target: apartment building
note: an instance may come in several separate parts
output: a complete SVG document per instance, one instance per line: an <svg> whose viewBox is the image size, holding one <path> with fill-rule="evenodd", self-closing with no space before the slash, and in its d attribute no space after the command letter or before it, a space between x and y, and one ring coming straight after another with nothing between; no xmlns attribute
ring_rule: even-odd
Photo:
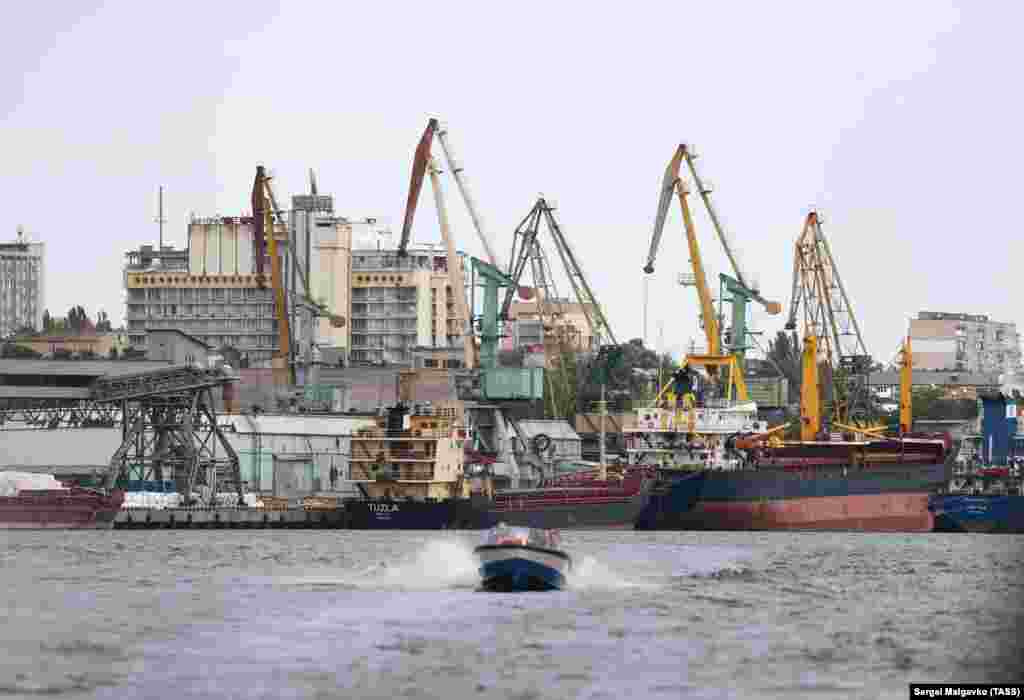
<svg viewBox="0 0 1024 700"><path fill-rule="evenodd" d="M909 334L911 338L914 368L924 370L940 370L975 373L1013 373L1021 367L1021 352L1016 323L992 321L987 315L921 311L916 318L910 320Z"/></svg>
<svg viewBox="0 0 1024 700"><path fill-rule="evenodd" d="M389 231L368 231L354 239L352 255L351 292L351 360L357 364L414 366L414 350L425 348L447 348L454 356L444 361L450 367L463 366L462 343L456 315L455 302L448 276L448 255L441 244L419 244L408 247L407 256L399 256ZM465 256L459 253L458 264L465 266Z"/></svg>
<svg viewBox="0 0 1024 700"><path fill-rule="evenodd" d="M543 344L545 334L538 310L537 295L543 292L530 289L517 292L509 309L508 319L511 332L506 334L503 344L503 349L509 350L535 347ZM557 338L565 345L580 351L594 350L595 341L582 305L566 298L553 298L547 303L555 328L549 329L546 335L550 346Z"/></svg>
<svg viewBox="0 0 1024 700"><path fill-rule="evenodd" d="M44 243L30 241L22 227L18 227L16 239L10 242L0 242L0 337L8 337L25 327L41 331L44 308Z"/></svg>

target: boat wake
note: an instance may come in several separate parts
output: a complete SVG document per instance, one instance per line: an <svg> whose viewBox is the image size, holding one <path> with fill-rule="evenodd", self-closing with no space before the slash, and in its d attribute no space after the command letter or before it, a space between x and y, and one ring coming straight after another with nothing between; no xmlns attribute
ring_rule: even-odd
<svg viewBox="0 0 1024 700"><path fill-rule="evenodd" d="M471 546L467 543L452 539L440 539L427 542L413 557L395 562L378 562L355 573L349 573L336 583L343 587L364 590L371 589L387 589L413 591L421 591L445 589L474 589L479 583L478 565Z"/></svg>

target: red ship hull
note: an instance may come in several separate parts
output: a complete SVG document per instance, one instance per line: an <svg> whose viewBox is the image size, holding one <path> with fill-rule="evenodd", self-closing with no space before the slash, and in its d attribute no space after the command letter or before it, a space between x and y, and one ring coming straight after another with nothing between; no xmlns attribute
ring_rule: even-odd
<svg viewBox="0 0 1024 700"><path fill-rule="evenodd" d="M685 518L692 529L727 530L821 530L875 532L931 532L934 526L934 514L927 510L928 493L886 493L882 494L800 498L762 502L699 502Z"/></svg>
<svg viewBox="0 0 1024 700"><path fill-rule="evenodd" d="M111 529L123 501L123 493L118 491L108 495L84 489L74 488L66 490L49 490L23 491L12 497L0 497L0 529Z"/></svg>

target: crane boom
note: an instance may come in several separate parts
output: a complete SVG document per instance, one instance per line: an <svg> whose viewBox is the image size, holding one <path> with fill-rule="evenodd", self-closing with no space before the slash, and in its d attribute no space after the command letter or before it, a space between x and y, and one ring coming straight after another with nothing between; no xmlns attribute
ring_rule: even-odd
<svg viewBox="0 0 1024 700"><path fill-rule="evenodd" d="M272 209L276 209L276 204L273 200L266 172L264 166L258 166L252 194L255 227L258 240L261 234L266 244L271 266L271 281L275 304L275 314L278 326L278 349L274 370L284 370L284 376L278 374L279 383L292 383L290 359L291 355L291 335L284 288L280 257L278 253Z"/></svg>
<svg viewBox="0 0 1024 700"><path fill-rule="evenodd" d="M668 210L671 204L676 182L679 178L679 171L685 146L680 145L666 169L663 178L656 215L653 234L647 260L643 269L645 273L650 274L654 272L654 264L658 251Z"/></svg>
<svg viewBox="0 0 1024 700"><path fill-rule="evenodd" d="M446 125L439 125L437 135L442 147L448 167L455 179L474 225L477 234L492 265L497 266L497 259L490 241L484 229L483 222L463 174L464 169L454 156L454 152L448 140L448 130Z"/></svg>
<svg viewBox="0 0 1024 700"><path fill-rule="evenodd" d="M711 189L700 177L694 162L698 156L690 149L685 149L684 156L689 170L707 211L717 235L729 260L738 282L747 290L747 296L761 304L769 314L774 315L781 313L783 307L779 302L769 301L761 296L758 289L744 273L731 244L726 235L710 197Z"/></svg>
<svg viewBox="0 0 1024 700"><path fill-rule="evenodd" d="M448 261L447 267L449 284L455 303L458 329L463 345L465 367L471 369L476 366L473 339L469 323L469 314L465 294L465 286L461 267L450 231L450 227L437 165L432 156L428 164L428 169L434 194L439 226L446 249ZM443 317L445 321L445 335L447 336L447 303Z"/></svg>
<svg viewBox="0 0 1024 700"><path fill-rule="evenodd" d="M407 256L407 248L410 241L412 227L418 201L429 160L433 138L438 126L438 121L432 118L425 129L415 152L403 226L397 254L402 257Z"/></svg>
<svg viewBox="0 0 1024 700"><path fill-rule="evenodd" d="M679 172L682 161L686 156L686 144L680 144L667 167L663 178L650 249L644 272L650 274L654 269L654 264L661 238L668 209L670 205L673 192L677 195L681 207L694 280L700 302L703 325L707 342L707 354L716 356L721 354L721 337L710 291L707 282L691 213L687 199L688 189Z"/></svg>

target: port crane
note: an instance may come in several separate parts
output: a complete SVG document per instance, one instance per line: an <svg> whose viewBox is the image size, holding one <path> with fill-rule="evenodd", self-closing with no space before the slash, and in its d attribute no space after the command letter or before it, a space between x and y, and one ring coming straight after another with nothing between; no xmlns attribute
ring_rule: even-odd
<svg viewBox="0 0 1024 700"><path fill-rule="evenodd" d="M271 261L271 285L274 297L278 336L278 351L272 361L276 383L280 385L290 385L295 383L293 337L289 309L308 315L307 333L312 333L312 327L320 317L327 317L335 327L343 327L346 322L344 317L331 312L328 308L312 299L307 275L299 264L283 212L279 206L271 182L272 178L268 175L264 166L260 165L257 169L252 192L252 202L257 252L257 278L264 282L263 267L263 249ZM283 256L277 248L282 243L290 254L301 290L285 288L282 260ZM306 337L303 342L307 347L307 361L311 360L312 338ZM315 174L310 169L310 185L313 195L317 193Z"/></svg>
<svg viewBox="0 0 1024 700"><path fill-rule="evenodd" d="M704 355L689 354L683 364L703 365L712 377L717 377L718 367L728 367L730 376L741 379L735 389L740 400L747 400L746 386L742 382L743 362L747 347L746 311L749 301L758 301L771 316L781 313L781 304L765 299L740 266L736 250L723 228L711 198L712 188L700 176L695 163L697 156L691 145L680 144L666 168L663 178L648 257L643 269L646 274L652 274L673 194L677 197L682 213L692 272L679 275L682 285L696 287L701 309L701 321L707 341L707 351ZM718 313L707 281L688 198L691 187L679 171L685 162L721 244L725 251L735 276L720 275L721 293ZM728 335L721 332L721 302L727 300L732 306L732 326ZM728 355L723 352L727 347L731 351Z"/></svg>
<svg viewBox="0 0 1024 700"><path fill-rule="evenodd" d="M575 374L565 361L566 352L597 349L618 344L607 318L580 264L579 259L554 214L556 204L540 194L535 204L515 230L506 276L509 280L499 314L501 320L507 323L516 294L525 291L520 284L528 267L532 278L532 288L545 351L545 365L556 365L558 381L551 373L547 373L551 415L569 415L575 407L567 405L572 396L571 386L575 381ZM589 347L584 347L578 332L565 322L564 298L558 293L549 258L540 241L540 235L544 227L556 251L575 298L585 319L591 338ZM549 338L554 348L554 358L549 351Z"/></svg>
<svg viewBox="0 0 1024 700"><path fill-rule="evenodd" d="M439 176L443 172L432 154L432 147L435 137L441 145L445 160L462 196L491 266L497 266L496 256L464 174L464 169L455 157L446 126L435 118L430 118L415 151L402 231L398 249L399 258L407 256L415 214L424 179L429 174L431 181L442 239L447 251L449 284L455 303L456 321L464 350L464 362L467 369L478 365L470 320L470 314L465 294L465 284L463 272L457 256L441 182Z"/></svg>
<svg viewBox="0 0 1024 700"><path fill-rule="evenodd" d="M832 424L840 429L861 431L871 417L871 400L867 387L867 377L871 368L871 358L864 343L856 316L821 224L822 218L819 212L812 210L806 216L802 230L795 244L791 304L786 330L797 330L799 315L802 320L805 347L810 338L815 339L818 361L823 363L829 375L832 395L830 415Z"/></svg>

